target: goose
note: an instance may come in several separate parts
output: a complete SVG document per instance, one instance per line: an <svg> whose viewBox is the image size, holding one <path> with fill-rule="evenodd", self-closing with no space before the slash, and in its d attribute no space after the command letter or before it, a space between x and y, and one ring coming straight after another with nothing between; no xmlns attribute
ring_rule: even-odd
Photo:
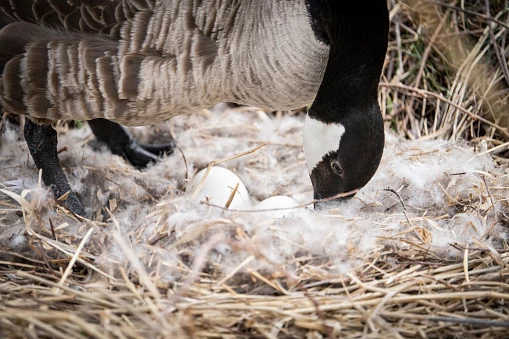
<svg viewBox="0 0 509 339"><path fill-rule="evenodd" d="M86 210L70 187L57 155L57 134L50 124L60 119L88 121L95 136L106 143L115 154L122 155L135 166L142 167L165 153L171 153L175 144L142 145L134 141L123 126L150 125L180 115L191 114L220 102L231 102L268 109L289 110L305 106L312 102L304 122L303 141L307 167L317 200L337 200L339 194L361 189L372 178L380 162L384 145L384 128L377 96L378 87L388 42L388 13L386 1L348 2L332 0L0 0L0 108L6 112L27 116L24 132L29 151L46 185L52 187L57 197L67 194L67 208L78 215L86 216Z"/></svg>

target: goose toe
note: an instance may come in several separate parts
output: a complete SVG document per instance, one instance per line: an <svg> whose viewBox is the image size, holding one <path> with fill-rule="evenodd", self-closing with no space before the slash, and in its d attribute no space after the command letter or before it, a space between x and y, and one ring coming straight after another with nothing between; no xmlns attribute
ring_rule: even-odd
<svg viewBox="0 0 509 339"><path fill-rule="evenodd" d="M143 149L159 158L161 158L165 156L168 156L173 154L176 147L176 143L173 141L170 142L162 144L140 144L140 145Z"/></svg>
<svg viewBox="0 0 509 339"><path fill-rule="evenodd" d="M123 151L120 155L131 164L134 168L142 169L146 167L151 163L157 162L160 158L159 156L146 149L145 147L133 141L125 147Z"/></svg>
<svg viewBox="0 0 509 339"><path fill-rule="evenodd" d="M85 209L83 205L74 191L70 191L68 196L66 200L64 201L64 205L73 213L80 216L85 218L89 218L89 215L87 214Z"/></svg>

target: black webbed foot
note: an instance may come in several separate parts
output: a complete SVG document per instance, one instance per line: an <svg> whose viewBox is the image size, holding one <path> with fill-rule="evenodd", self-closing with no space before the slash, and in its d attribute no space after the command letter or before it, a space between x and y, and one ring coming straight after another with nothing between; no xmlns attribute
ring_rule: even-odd
<svg viewBox="0 0 509 339"><path fill-rule="evenodd" d="M126 129L117 123L104 119L95 119L88 122L96 138L106 144L113 154L121 156L132 164L135 168L144 168L150 163L156 162L165 155L169 155L173 153L176 146L173 140L166 144L143 145L136 142L131 136Z"/></svg>
<svg viewBox="0 0 509 339"><path fill-rule="evenodd" d="M52 188L56 197L62 197L65 193L69 192L68 196L64 203L70 211L81 216L86 216L85 209L79 200L75 192L71 190L67 179L62 169L58 158L57 147L57 134L51 125L38 125L27 118L24 129L24 135L31 155L38 169L42 170L42 179L45 185Z"/></svg>

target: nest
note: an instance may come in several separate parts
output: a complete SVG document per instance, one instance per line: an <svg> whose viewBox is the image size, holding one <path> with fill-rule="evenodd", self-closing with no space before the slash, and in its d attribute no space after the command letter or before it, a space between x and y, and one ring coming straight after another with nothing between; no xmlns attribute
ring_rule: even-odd
<svg viewBox="0 0 509 339"><path fill-rule="evenodd" d="M63 338L86 336L101 338L117 337L121 338L162 337L168 336L210 338L259 337L263 338L382 337L455 337L459 334L463 337L478 337L503 338L507 336L507 305L509 294L507 282L509 254L477 248L464 250L465 261L458 263L431 261L425 253L399 254L399 264L389 268L385 262L395 256L393 252L379 253L359 268L358 273L349 273L343 277L313 281L301 281L298 287L289 291L280 286L280 280L262 275L255 271L250 272L249 289L255 290L269 285L274 294L260 295L233 291L247 289L243 286L222 285L204 275L191 285L177 285L169 289L155 285L150 277L140 277L141 281L130 279L124 270L120 269L122 278L106 281L88 282L76 272L71 280L59 280L52 269L46 269L43 262L3 263L1 322L4 333L11 337L25 336Z"/></svg>
<svg viewBox="0 0 509 339"><path fill-rule="evenodd" d="M391 41L380 94L387 131L387 145L380 171L354 201L319 213L308 211L312 196L301 148L303 116L298 112L265 112L252 108L218 108L187 118L178 118L157 129L143 128L131 131L140 140L174 134L182 151L141 173L92 143L88 128L70 130L60 124L61 158L72 186L94 210L94 220L81 219L66 211L41 184L34 166L18 156L20 148L29 154L15 127L6 122L0 180L0 224L0 335L9 338L37 337L66 338L85 337L110 338L183 337L214 338L320 338L327 337L506 338L509 324L508 176L506 172L507 132L505 120L507 96L506 72L500 60L509 54L505 41L508 13L498 2L487 4L416 3L391 1ZM184 192L187 180L197 170L227 157L223 164L242 177L256 201L276 194L291 195L303 204L286 217L274 217L271 212L234 211L224 206L192 202Z"/></svg>

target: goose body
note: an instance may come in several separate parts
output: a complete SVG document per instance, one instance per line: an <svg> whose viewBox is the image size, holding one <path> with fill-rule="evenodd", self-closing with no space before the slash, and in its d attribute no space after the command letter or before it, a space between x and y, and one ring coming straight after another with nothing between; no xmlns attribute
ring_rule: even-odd
<svg viewBox="0 0 509 339"><path fill-rule="evenodd" d="M346 191L360 188L368 182L378 166L383 148L383 126L377 101L377 87L387 46L388 16L385 0L373 0L361 5L341 4L336 0L75 0L0 0L0 104L5 111L26 115L34 123L43 125L59 119L90 120L92 128L98 137L104 136L97 118L127 125L149 125L181 114L189 114L223 101L228 101L271 109L291 109L301 107L314 101L307 118L304 134L304 147L310 175L318 199L329 198Z"/></svg>
<svg viewBox="0 0 509 339"><path fill-rule="evenodd" d="M20 36L16 48L24 49L24 54L11 59L5 67L0 89L16 91L10 96L3 95L2 106L13 113L26 114L33 120L87 120L102 118L128 125L145 125L168 119L176 115L193 113L223 101L236 102L269 109L292 109L304 106L313 101L325 71L329 48L314 37L304 0L286 1L261 0L253 1L206 0L202 1L164 0L149 2L131 0L125 1L82 1L71 7L58 8L67 1L60 0L46 5L48 13L26 18L29 22L17 23L5 28L1 35ZM93 28L113 23L118 25L107 34L93 34ZM108 4L96 18L86 16L98 3ZM13 18L20 17L22 2L11 9ZM69 24L78 9L81 14L78 26ZM64 12L63 18L56 15L57 11ZM55 30L62 25L67 31ZM126 19L126 6L131 10Z"/></svg>

